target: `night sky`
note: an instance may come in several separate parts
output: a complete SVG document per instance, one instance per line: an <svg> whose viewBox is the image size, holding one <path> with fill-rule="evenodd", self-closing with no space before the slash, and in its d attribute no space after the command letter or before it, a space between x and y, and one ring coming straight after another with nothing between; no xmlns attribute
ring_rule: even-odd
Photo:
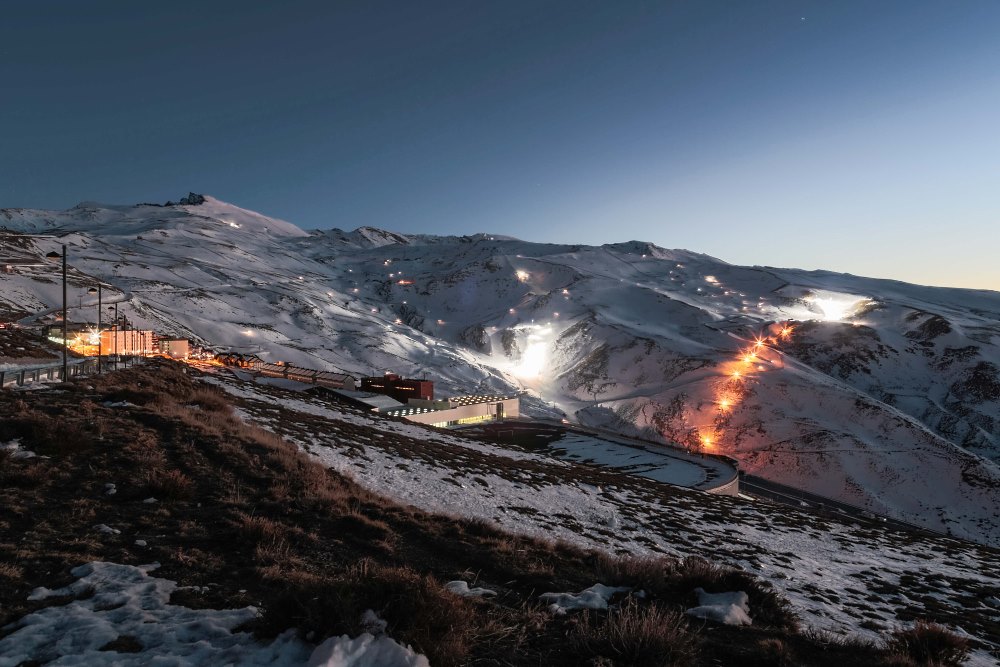
<svg viewBox="0 0 1000 667"><path fill-rule="evenodd" d="M920 283L1000 290L1000 1L986 0L587 2L409 2L53 2L24 0L4 3L0 29L0 207L66 208L85 200L113 203L161 202L198 191L311 229L371 225L405 233L468 234L483 231L538 241L597 244L635 239L703 252L733 263L821 268Z"/></svg>

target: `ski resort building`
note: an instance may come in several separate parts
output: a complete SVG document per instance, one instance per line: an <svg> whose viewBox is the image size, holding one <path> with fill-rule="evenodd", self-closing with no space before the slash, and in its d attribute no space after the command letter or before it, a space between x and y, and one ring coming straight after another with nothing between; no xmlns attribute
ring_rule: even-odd
<svg viewBox="0 0 1000 667"><path fill-rule="evenodd" d="M178 338L159 338L157 341L157 346L160 353L174 359L187 359L189 355L189 343L188 339Z"/></svg>
<svg viewBox="0 0 1000 667"><path fill-rule="evenodd" d="M426 400L410 400L405 407L378 411L383 414L437 427L453 427L519 417L519 396L472 395L456 397L440 401Z"/></svg>
<svg viewBox="0 0 1000 667"><path fill-rule="evenodd" d="M251 359L241 358L249 363L245 367L250 368L262 374L272 377L278 377L337 390L353 390L356 385L356 379L351 375L333 372L302 368L285 363L266 363L255 357ZM240 363L228 363L225 365L243 365Z"/></svg>
<svg viewBox="0 0 1000 667"><path fill-rule="evenodd" d="M387 373L382 377L377 376L362 378L360 387L361 391L388 395L401 402L406 403L413 399L429 401L433 399L433 382L426 380L406 379L392 373Z"/></svg>
<svg viewBox="0 0 1000 667"><path fill-rule="evenodd" d="M100 332L102 354L116 354L129 356L148 355L159 352L156 341L155 333L151 330L128 329L130 330L105 330Z"/></svg>

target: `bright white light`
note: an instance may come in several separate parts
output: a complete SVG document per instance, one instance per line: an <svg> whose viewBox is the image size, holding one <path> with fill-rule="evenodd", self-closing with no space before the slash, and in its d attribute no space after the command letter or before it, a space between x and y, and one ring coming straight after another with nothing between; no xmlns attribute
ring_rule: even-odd
<svg viewBox="0 0 1000 667"><path fill-rule="evenodd" d="M530 279L530 274L523 270L517 270L516 275L517 279L521 282L526 282Z"/></svg>
<svg viewBox="0 0 1000 667"><path fill-rule="evenodd" d="M855 295L826 293L830 295L823 297L812 296L805 299L812 307L812 311L819 310L824 321L842 321L851 317L860 309L872 301L866 297L859 297Z"/></svg>
<svg viewBox="0 0 1000 667"><path fill-rule="evenodd" d="M237 223L231 222L227 223L233 228L238 228L240 227Z"/></svg>
<svg viewBox="0 0 1000 667"><path fill-rule="evenodd" d="M718 284L718 281L719 282L715 276L711 275L708 275L704 277L705 281L711 284Z"/></svg>
<svg viewBox="0 0 1000 667"><path fill-rule="evenodd" d="M254 334L253 330L248 330L250 329L243 331L242 333L247 336L253 336Z"/></svg>
<svg viewBox="0 0 1000 667"><path fill-rule="evenodd" d="M526 346L519 363L513 370L514 375L522 379L531 379L539 376L548 360L548 342L553 331L550 326L532 328L527 338Z"/></svg>

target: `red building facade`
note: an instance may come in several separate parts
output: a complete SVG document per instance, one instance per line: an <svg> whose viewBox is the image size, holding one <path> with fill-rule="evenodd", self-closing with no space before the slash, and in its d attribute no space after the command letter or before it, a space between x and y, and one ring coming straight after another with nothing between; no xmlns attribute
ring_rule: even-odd
<svg viewBox="0 0 1000 667"><path fill-rule="evenodd" d="M405 379L396 374L387 373L383 376L361 378L361 391L388 395L405 404L409 399L433 400L433 382L428 380Z"/></svg>

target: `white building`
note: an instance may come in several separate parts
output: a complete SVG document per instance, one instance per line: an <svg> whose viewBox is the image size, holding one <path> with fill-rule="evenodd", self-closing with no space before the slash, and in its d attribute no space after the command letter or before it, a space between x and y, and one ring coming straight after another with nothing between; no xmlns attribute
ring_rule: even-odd
<svg viewBox="0 0 1000 667"><path fill-rule="evenodd" d="M474 395L456 397L440 401L424 401L411 399L405 407L380 410L381 414L402 418L411 421L438 427L451 427L519 417L519 400L517 396Z"/></svg>
<svg viewBox="0 0 1000 667"><path fill-rule="evenodd" d="M105 330L101 332L101 350L103 354L116 354L130 356L135 356L151 354L158 352L154 339L154 332L150 330Z"/></svg>

